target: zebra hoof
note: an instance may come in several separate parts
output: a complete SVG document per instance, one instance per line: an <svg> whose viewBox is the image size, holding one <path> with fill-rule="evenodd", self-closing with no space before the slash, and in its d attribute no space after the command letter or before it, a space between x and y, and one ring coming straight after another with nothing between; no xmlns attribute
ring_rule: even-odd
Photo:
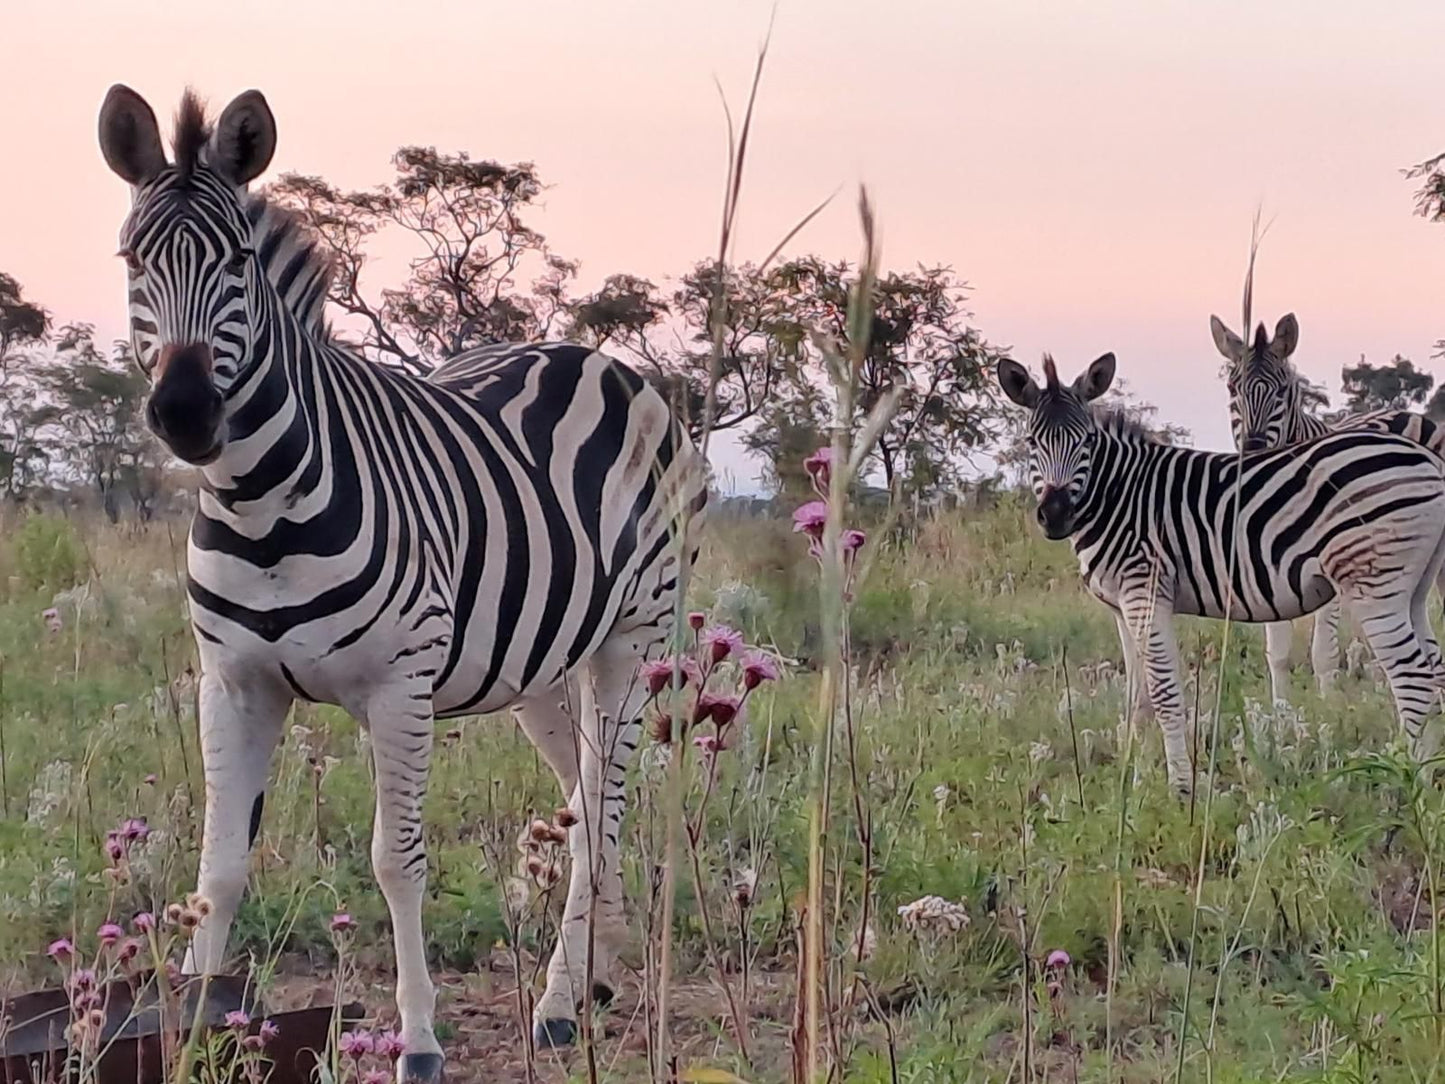
<svg viewBox="0 0 1445 1084"><path fill-rule="evenodd" d="M592 989L592 996L593 1002L596 1007L604 1008L610 1005L614 999L615 995L611 986L601 982L594 982Z"/></svg>
<svg viewBox="0 0 1445 1084"><path fill-rule="evenodd" d="M441 1084L443 1077L443 1055L436 1053L404 1053L399 1060L397 1070L397 1078L400 1084Z"/></svg>
<svg viewBox="0 0 1445 1084"><path fill-rule="evenodd" d="M538 1048L561 1048L573 1045L577 1041L578 1026L576 1021L562 1018L534 1021L533 1033L534 1041Z"/></svg>

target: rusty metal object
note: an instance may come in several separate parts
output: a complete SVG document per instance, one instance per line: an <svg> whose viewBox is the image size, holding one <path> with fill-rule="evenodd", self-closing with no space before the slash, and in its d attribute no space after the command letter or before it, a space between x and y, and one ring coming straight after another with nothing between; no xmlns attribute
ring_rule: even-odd
<svg viewBox="0 0 1445 1084"><path fill-rule="evenodd" d="M264 1050L273 1067L267 1077L269 1084L310 1084L318 1054L326 1049L335 1010L330 1005L268 1015L256 1004L244 978L216 975L209 980L201 1019L203 1032L223 1029L226 1013L242 1010L251 1018L251 1033L256 1033L264 1017L280 1029ZM93 1077L100 1084L167 1084L162 1059L161 1016L155 983L143 972L132 983L112 982L101 989L106 1018L101 1037L102 1056ZM65 1033L70 1017L69 1001L63 989L49 989L12 996L0 995L0 1084L53 1084L62 1080L70 1048ZM190 979L182 991L181 1027L188 1030L195 1017L201 983ZM339 1012L341 1031L351 1030L365 1016L363 1006L351 1002Z"/></svg>

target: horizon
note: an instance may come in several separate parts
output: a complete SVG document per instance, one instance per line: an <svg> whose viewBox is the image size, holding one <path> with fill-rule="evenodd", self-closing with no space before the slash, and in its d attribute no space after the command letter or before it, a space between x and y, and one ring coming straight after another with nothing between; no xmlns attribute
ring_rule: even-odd
<svg viewBox="0 0 1445 1084"><path fill-rule="evenodd" d="M784 251L855 261L860 247L852 194L866 183L880 218L884 267L947 264L971 285L972 324L1034 371L1047 350L1066 376L1111 350L1130 389L1208 449L1230 446L1226 398L1207 321L1215 313L1235 330L1255 208L1271 226L1259 253L1253 317L1270 327L1287 311L1300 317L1299 370L1337 395L1342 365L1406 356L1431 375L1445 375L1432 347L1445 333L1433 287L1445 271L1445 231L1413 215L1414 187L1400 172L1445 148L1445 118L1433 104L1433 43L1445 36L1445 6L1410 0L1381 13L1289 0L1262 11L1235 0L1197 8L1114 0L1085 9L993 2L950 8L914 0L875 20L861 4L797 0L779 5L743 185L737 260L756 260L828 192L840 194ZM726 165L726 127L714 75L737 117L772 5L748 0L722 12L642 0L613 13L573 0L540 21L517 9L483 13L457 3L433 3L401 20L375 0L298 8L264 0L251 25L276 17L294 28L258 50L220 15L144 2L120 14L68 1L12 15L12 62L0 75L6 99L45 106L8 111L3 125L18 161L41 161L0 176L0 266L59 322L92 322L103 342L125 333L123 278L113 252L129 194L99 157L94 122L107 86L124 81L150 100L165 128L188 83L217 108L248 86L263 91L278 119L279 147L264 182L291 170L359 189L391 179L390 155L404 143L535 165L548 188L535 223L559 255L581 261L576 294L624 270L662 283L714 252ZM427 56L439 40L478 43L476 64L392 62ZM395 278L397 258L383 247L365 282L372 296ZM744 458L724 447L715 466L740 475Z"/></svg>

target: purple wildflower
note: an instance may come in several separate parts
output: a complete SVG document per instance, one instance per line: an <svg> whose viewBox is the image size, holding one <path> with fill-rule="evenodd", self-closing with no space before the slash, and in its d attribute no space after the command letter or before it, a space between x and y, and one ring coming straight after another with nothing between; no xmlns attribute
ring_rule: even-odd
<svg viewBox="0 0 1445 1084"><path fill-rule="evenodd" d="M103 946L109 947L117 943L124 937L125 931L121 926L112 922L107 922L99 927L96 934L97 938Z"/></svg>
<svg viewBox="0 0 1445 1084"><path fill-rule="evenodd" d="M687 620L689 627L695 631L700 630L704 627L707 618L705 613L699 611L689 612Z"/></svg>
<svg viewBox="0 0 1445 1084"><path fill-rule="evenodd" d="M68 938L61 938L52 942L47 949L47 955L59 962L64 962L74 957L74 945Z"/></svg>
<svg viewBox="0 0 1445 1084"><path fill-rule="evenodd" d="M744 657L742 662L744 688L751 690L766 681L777 680L780 674L776 661L764 652L753 650Z"/></svg>
<svg viewBox="0 0 1445 1084"><path fill-rule="evenodd" d="M823 493L829 487L833 457L832 447L821 447L812 454L804 459L803 465L816 490Z"/></svg>
<svg viewBox="0 0 1445 1084"><path fill-rule="evenodd" d="M726 626L715 626L701 633L701 642L710 648L710 657L714 663L723 661L732 654L739 653L745 648L744 639L739 632Z"/></svg>
<svg viewBox="0 0 1445 1084"><path fill-rule="evenodd" d="M1059 949L1055 949L1049 953L1046 962L1046 967L1050 970L1067 969L1071 964L1071 957L1065 950Z"/></svg>
<svg viewBox="0 0 1445 1084"><path fill-rule="evenodd" d="M375 1044L373 1037L370 1032L364 1031L345 1032L340 1037L338 1048L341 1053L348 1055L358 1060L374 1052Z"/></svg>
<svg viewBox="0 0 1445 1084"><path fill-rule="evenodd" d="M355 923L352 917L349 913L342 912L334 915L331 920L330 928L333 933L347 933L355 930Z"/></svg>
<svg viewBox="0 0 1445 1084"><path fill-rule="evenodd" d="M224 1022L226 1027L239 1031L248 1029L250 1025L250 1018L246 1012L239 1010L235 1010L226 1013L224 1017Z"/></svg>
<svg viewBox="0 0 1445 1084"><path fill-rule="evenodd" d="M866 535L864 531L857 529L849 529L842 532L841 543L844 555L850 555L862 547L866 541Z"/></svg>
<svg viewBox="0 0 1445 1084"><path fill-rule="evenodd" d="M395 1031L386 1031L375 1035L375 1051L377 1055L390 1060L394 1060L404 1052L405 1045Z"/></svg>
<svg viewBox="0 0 1445 1084"><path fill-rule="evenodd" d="M672 686L674 663L673 658L668 658L644 663L640 670L640 674L646 685L650 695L656 696ZM681 667L680 683L686 685L689 676L687 666Z"/></svg>
<svg viewBox="0 0 1445 1084"><path fill-rule="evenodd" d="M119 831L122 839L126 842L136 842L145 840L148 836L150 831L147 822L144 818L129 818L123 822Z"/></svg>
<svg viewBox="0 0 1445 1084"><path fill-rule="evenodd" d="M796 509L793 516L793 529L795 533L805 533L816 541L821 540L828 513L827 505L821 501L810 501Z"/></svg>
<svg viewBox="0 0 1445 1084"><path fill-rule="evenodd" d="M143 932L147 932L155 928L155 917L149 912L140 912L135 915L132 920L133 927L136 931Z"/></svg>

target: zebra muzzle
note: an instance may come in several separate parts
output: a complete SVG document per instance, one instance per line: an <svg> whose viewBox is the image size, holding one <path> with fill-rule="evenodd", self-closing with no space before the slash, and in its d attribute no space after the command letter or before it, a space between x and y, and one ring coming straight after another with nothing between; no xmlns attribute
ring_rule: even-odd
<svg viewBox="0 0 1445 1084"><path fill-rule="evenodd" d="M222 397L215 387L211 374L211 350L202 343L187 346L163 348L156 367L155 379L146 409L148 423L155 433L176 456L189 463L199 465L213 461L220 453L223 443L224 412Z"/></svg>
<svg viewBox="0 0 1445 1084"><path fill-rule="evenodd" d="M1040 493L1037 514L1037 519L1046 537L1052 540L1064 539L1072 532L1073 522L1073 513L1072 502L1066 489L1047 487Z"/></svg>

